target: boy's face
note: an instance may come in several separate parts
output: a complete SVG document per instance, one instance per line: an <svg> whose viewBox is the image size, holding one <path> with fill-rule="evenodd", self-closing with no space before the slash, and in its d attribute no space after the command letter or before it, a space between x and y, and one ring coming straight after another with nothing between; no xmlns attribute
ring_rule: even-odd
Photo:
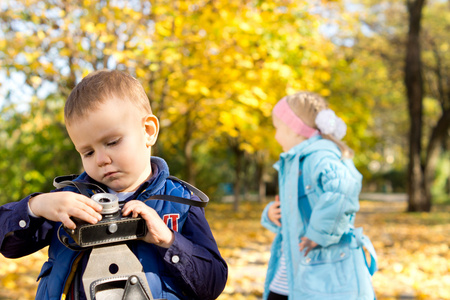
<svg viewBox="0 0 450 300"><path fill-rule="evenodd" d="M274 115L273 116L273 124L276 130L275 137L276 141L280 144L284 152L288 152L291 148L297 145L307 139L304 137L299 135L292 130L279 118Z"/></svg>
<svg viewBox="0 0 450 300"><path fill-rule="evenodd" d="M107 100L96 109L84 116L75 118L66 124L69 135L81 157L84 169L90 177L117 192L126 192L135 191L151 174L151 166L150 162L151 148L157 140L159 126L157 118L153 115L140 111L130 102L113 98Z"/></svg>

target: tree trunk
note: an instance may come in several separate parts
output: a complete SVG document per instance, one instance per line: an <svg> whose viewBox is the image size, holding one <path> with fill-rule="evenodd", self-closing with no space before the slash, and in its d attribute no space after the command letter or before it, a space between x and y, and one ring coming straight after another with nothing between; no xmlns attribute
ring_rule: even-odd
<svg viewBox="0 0 450 300"><path fill-rule="evenodd" d="M195 186L196 182L195 181L195 169L193 155L193 150L195 143L193 139L192 140L192 135L194 130L194 126L191 115L191 110L189 110L186 116L185 135L185 139L183 147L185 158L185 167L184 165L185 173L185 177L187 181L191 184Z"/></svg>
<svg viewBox="0 0 450 300"><path fill-rule="evenodd" d="M406 48L405 71L405 83L409 107L410 123L409 148L408 188L408 211L429 211L431 207L431 199L425 190L425 176L421 161L421 142L422 136L423 92L422 64L421 59L420 34L422 11L425 0L417 0L413 1L407 1L407 6L409 14L409 27L408 38Z"/></svg>
<svg viewBox="0 0 450 300"><path fill-rule="evenodd" d="M233 211L238 212L239 210L240 198L241 188L241 184L242 182L241 177L242 161L243 151L239 149L239 147L238 143L235 143L237 144L232 146L235 156L236 163L235 164L235 172L234 193Z"/></svg>
<svg viewBox="0 0 450 300"><path fill-rule="evenodd" d="M442 115L433 129L429 143L427 149L425 166L424 171L424 177L425 191L428 197L431 199L431 189L433 182L435 178L437 163L447 136L450 125L450 109L443 109Z"/></svg>
<svg viewBox="0 0 450 300"><path fill-rule="evenodd" d="M265 201L266 191L266 185L264 179L264 163L262 160L258 159L257 160L256 173L256 177L258 184L258 203L262 203Z"/></svg>
<svg viewBox="0 0 450 300"><path fill-rule="evenodd" d="M195 177L196 177L195 166L193 156L193 152L194 142L193 140L189 140L186 144L184 149L185 157L185 172L186 180L190 183L195 186L196 182Z"/></svg>
<svg viewBox="0 0 450 300"><path fill-rule="evenodd" d="M243 194L243 199L248 201L251 197L251 191L252 185L251 181L254 180L250 171L252 164L251 158L244 154L243 154L241 163L241 170L246 170L245 176L242 176L241 193L241 197Z"/></svg>

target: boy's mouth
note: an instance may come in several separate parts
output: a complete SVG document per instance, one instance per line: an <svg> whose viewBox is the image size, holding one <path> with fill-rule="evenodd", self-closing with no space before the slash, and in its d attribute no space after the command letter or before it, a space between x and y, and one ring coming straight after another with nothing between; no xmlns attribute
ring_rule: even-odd
<svg viewBox="0 0 450 300"><path fill-rule="evenodd" d="M106 173L105 173L103 177L106 178L108 178L113 176L118 173L116 172L108 172Z"/></svg>

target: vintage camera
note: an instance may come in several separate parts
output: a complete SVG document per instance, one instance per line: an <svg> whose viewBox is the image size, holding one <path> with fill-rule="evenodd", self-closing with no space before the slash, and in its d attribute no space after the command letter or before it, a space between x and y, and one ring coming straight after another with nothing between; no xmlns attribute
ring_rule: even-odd
<svg viewBox="0 0 450 300"><path fill-rule="evenodd" d="M78 246L83 248L122 242L129 240L134 240L144 238L147 232L145 220L140 217L136 218L122 216L117 195L107 193L96 193L91 198L102 206L102 220L95 224L91 224L77 218L72 218L76 224L76 229L69 229L65 227L63 228L72 238Z"/></svg>

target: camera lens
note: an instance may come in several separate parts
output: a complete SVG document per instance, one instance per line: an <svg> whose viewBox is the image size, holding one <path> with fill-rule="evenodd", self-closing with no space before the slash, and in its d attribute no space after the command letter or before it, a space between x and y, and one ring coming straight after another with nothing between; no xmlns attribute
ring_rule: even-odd
<svg viewBox="0 0 450 300"><path fill-rule="evenodd" d="M116 195L108 193L97 193L92 196L91 199L95 201L101 205L102 209L101 214L105 215L106 214L113 214L118 211L119 211L119 205L118 198Z"/></svg>

